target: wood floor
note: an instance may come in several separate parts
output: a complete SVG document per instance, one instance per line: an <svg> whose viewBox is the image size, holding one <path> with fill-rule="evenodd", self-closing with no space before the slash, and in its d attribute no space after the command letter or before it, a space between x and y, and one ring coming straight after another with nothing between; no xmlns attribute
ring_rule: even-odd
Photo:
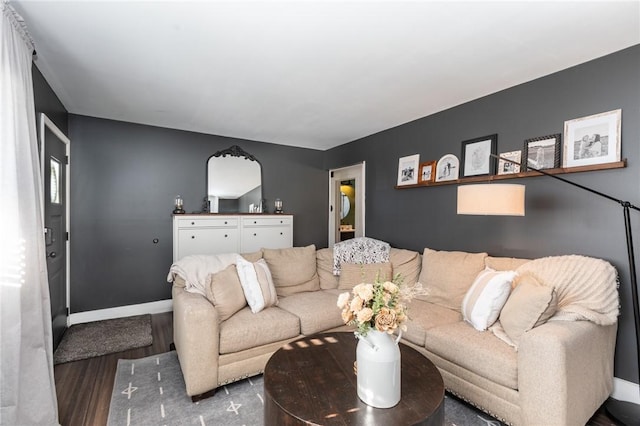
<svg viewBox="0 0 640 426"><path fill-rule="evenodd" d="M149 346L94 358L59 365L55 366L55 377L59 411L59 422L64 426L86 425L97 426L102 426L106 425L118 359L135 359L167 352L172 341L172 313L152 314L152 322L153 344ZM616 422L609 418L601 408L589 422L588 426L617 426Z"/></svg>

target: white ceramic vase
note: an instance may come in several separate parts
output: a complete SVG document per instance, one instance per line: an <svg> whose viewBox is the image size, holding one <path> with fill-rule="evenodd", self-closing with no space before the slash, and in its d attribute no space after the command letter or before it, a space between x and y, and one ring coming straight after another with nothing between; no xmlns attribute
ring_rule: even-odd
<svg viewBox="0 0 640 426"><path fill-rule="evenodd" d="M396 336L375 330L370 330L366 336L356 335L359 339L356 352L357 370L357 388L358 396L365 404L377 408L391 408L399 403L401 396L401 364L400 351L398 345L401 335Z"/></svg>

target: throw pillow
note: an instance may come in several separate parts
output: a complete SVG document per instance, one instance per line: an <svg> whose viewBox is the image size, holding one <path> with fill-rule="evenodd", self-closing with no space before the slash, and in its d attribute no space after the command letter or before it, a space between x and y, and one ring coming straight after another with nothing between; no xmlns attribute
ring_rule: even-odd
<svg viewBox="0 0 640 426"><path fill-rule="evenodd" d="M422 261L420 253L404 249L392 248L390 250L390 259L394 275L399 275L403 285L411 287L415 285L420 274Z"/></svg>
<svg viewBox="0 0 640 426"><path fill-rule="evenodd" d="M515 270L522 265L530 261L530 259L517 258L507 257L500 257L488 256L485 260L485 265L488 267L497 271L511 271Z"/></svg>
<svg viewBox="0 0 640 426"><path fill-rule="evenodd" d="M488 253L471 253L455 251L437 251L425 248L423 253L422 268L419 281L427 292L426 295L417 296L416 298L461 312L462 301L467 291L477 276L485 267L484 261Z"/></svg>
<svg viewBox="0 0 640 426"><path fill-rule="evenodd" d="M338 289L345 290L351 290L357 285L361 283L374 283L376 278L378 275L381 281L389 281L393 278L392 273L392 267L390 262L385 262L383 263L360 264L354 263L341 263L341 272L339 279Z"/></svg>
<svg viewBox="0 0 640 426"><path fill-rule="evenodd" d="M520 339L524 333L544 323L555 313L557 306L557 299L555 289L541 284L533 275L527 274L519 276L515 283L515 287L512 291L500 314L500 322L505 332L513 342L517 345Z"/></svg>
<svg viewBox="0 0 640 426"><path fill-rule="evenodd" d="M207 299L215 306L218 312L218 318L220 322L224 321L243 308L247 304L239 278L234 263L222 270L222 271L208 275L205 286Z"/></svg>
<svg viewBox="0 0 640 426"><path fill-rule="evenodd" d="M253 263L246 260L241 256L238 256L236 263L237 274L239 278L244 295L253 313L257 313L266 308L277 304L278 302L276 291L269 268L263 258Z"/></svg>
<svg viewBox="0 0 640 426"><path fill-rule="evenodd" d="M511 291L511 286L516 275L516 271L496 271L490 268L487 268L479 274L465 296L462 303L462 312L464 320L471 324L474 328L480 331L484 331L496 321Z"/></svg>
<svg viewBox="0 0 640 426"><path fill-rule="evenodd" d="M246 260L250 262L256 262L261 259L262 259L262 249L258 250L259 251L248 253L241 253L240 255Z"/></svg>
<svg viewBox="0 0 640 426"><path fill-rule="evenodd" d="M266 261L271 272L278 296L287 296L298 293L308 291L315 291L320 289L319 278L317 272L316 249L314 245L303 247L297 247L281 249L263 249L263 257Z"/></svg>
<svg viewBox="0 0 640 426"><path fill-rule="evenodd" d="M336 289L338 286L339 276L333 275L333 264L334 260L333 255L333 250L329 248L318 249L316 253L317 263L317 271L319 278L319 282L321 289Z"/></svg>

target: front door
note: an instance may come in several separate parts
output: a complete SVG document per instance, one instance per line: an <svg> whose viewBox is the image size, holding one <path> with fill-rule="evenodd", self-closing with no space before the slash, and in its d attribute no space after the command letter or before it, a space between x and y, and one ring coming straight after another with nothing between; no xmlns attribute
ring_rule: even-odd
<svg viewBox="0 0 640 426"><path fill-rule="evenodd" d="M67 278L68 272L67 251L68 245L67 222L67 191L68 157L69 139L42 113L40 126L42 150L42 166L44 181L44 213L46 254L51 307L54 350L58 346L67 327L68 306L67 299Z"/></svg>

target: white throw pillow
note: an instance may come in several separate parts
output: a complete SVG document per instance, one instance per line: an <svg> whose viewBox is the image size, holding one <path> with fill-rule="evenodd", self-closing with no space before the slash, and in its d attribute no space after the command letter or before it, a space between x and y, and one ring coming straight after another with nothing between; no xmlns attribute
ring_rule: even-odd
<svg viewBox="0 0 640 426"><path fill-rule="evenodd" d="M466 294L462 303L462 312L464 320L471 324L474 328L480 331L484 331L496 321L500 314L502 308L508 299L511 289L512 283L517 274L515 271L496 271L490 268L487 268L479 273L474 282Z"/></svg>
<svg viewBox="0 0 640 426"><path fill-rule="evenodd" d="M241 285L246 299L253 313L257 313L270 306L277 305L278 301L275 286L268 266L265 260L261 259L254 263L249 262L241 256L238 256L236 260L236 266Z"/></svg>

